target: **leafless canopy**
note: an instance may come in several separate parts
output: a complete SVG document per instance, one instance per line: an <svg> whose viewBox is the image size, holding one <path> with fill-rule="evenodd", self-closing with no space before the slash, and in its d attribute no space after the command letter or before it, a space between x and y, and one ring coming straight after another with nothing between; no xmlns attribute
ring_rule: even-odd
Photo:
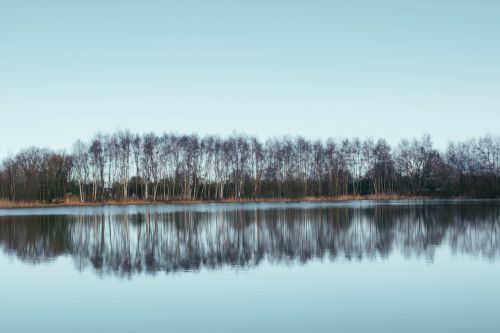
<svg viewBox="0 0 500 333"><path fill-rule="evenodd" d="M98 133L88 142L76 141L70 153L54 152L46 149L28 148L14 156L4 159L0 168L0 199L16 201L55 201L69 196L81 201L124 200L133 198L152 201L185 200L237 200L241 199L327 197L350 195L385 194L441 196L494 197L500 195L500 137L486 136L482 138L451 143L445 152L434 149L430 136L426 135L419 139L404 139L394 148L382 139L309 140L303 137L285 137L270 139L263 142L254 137L235 135L228 137L145 133L140 136L125 130L109 134Z"/></svg>

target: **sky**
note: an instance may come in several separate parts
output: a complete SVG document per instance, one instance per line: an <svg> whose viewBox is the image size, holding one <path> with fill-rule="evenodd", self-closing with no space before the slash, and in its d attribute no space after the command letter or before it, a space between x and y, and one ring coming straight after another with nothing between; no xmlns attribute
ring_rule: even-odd
<svg viewBox="0 0 500 333"><path fill-rule="evenodd" d="M0 158L32 145L57 149L69 148L78 137L88 141L97 131L110 132L125 128L141 133L147 131L228 135L235 133L255 135L263 139L283 135L301 135L312 138L341 137L384 137L393 145L403 137L413 138L429 133L438 148L445 148L448 141L500 133L500 1L424 1L356 1L237 0L135 1L0 0Z"/></svg>

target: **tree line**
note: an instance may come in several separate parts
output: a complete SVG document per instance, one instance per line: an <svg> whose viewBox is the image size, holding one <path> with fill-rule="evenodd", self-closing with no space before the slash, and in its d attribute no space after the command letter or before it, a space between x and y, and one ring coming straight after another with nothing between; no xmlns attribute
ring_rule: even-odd
<svg viewBox="0 0 500 333"><path fill-rule="evenodd" d="M79 140L74 143L69 153L31 147L3 160L0 169L0 199L15 201L40 201L51 202L74 196L81 202L93 202L111 200L125 200L133 198L149 201L240 200L244 199L325 197L392 194L398 195L448 197L500 197L500 137L486 136L476 139L450 143L445 151L435 149L429 135L413 139L403 139L394 148L383 139L340 139L312 140L301 137L280 137L262 141L253 136L235 135L229 137L146 133L140 136L127 130L108 134L97 133L89 142Z"/></svg>

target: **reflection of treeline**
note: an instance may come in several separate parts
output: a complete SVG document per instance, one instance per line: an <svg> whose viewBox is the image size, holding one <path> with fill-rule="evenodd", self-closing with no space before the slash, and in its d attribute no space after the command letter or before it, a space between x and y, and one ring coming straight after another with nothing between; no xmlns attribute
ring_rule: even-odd
<svg viewBox="0 0 500 333"><path fill-rule="evenodd" d="M36 262L67 254L72 256L80 269L90 265L99 271L117 273L195 270L202 268L214 268L227 265L244 267L258 265L264 258L273 262L307 261L313 258L342 258L355 259L385 257L394 251L407 255L432 258L436 247L442 245L449 245L452 251L493 258L500 254L500 207L496 205L428 205L406 206L376 206L362 209L346 208L283 209L216 211L212 212L184 211L139 214L66 216L0 216L0 243L6 251L30 262Z"/></svg>
<svg viewBox="0 0 500 333"><path fill-rule="evenodd" d="M500 195L500 138L489 137L450 144L446 151L440 152L433 148L430 137L426 136L418 140L402 140L394 149L383 140L359 139L312 141L300 137L271 139L263 143L254 137L240 136L221 138L217 136L175 135L166 134L159 136L151 133L140 136L125 131L107 135L98 134L88 143L77 141L69 154L34 148L26 149L15 156L5 159L0 168L0 198L11 200L52 200L61 198L68 194L78 195L80 201L93 201L114 199L141 198L147 200L211 200L257 198L286 198L373 194L492 197Z"/></svg>

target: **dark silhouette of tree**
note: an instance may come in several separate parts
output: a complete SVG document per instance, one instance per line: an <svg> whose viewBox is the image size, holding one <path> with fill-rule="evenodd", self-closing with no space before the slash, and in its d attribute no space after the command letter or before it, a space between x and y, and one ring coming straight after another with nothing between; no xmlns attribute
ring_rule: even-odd
<svg viewBox="0 0 500 333"><path fill-rule="evenodd" d="M500 137L486 136L482 138L451 143L444 153L434 148L430 136L426 135L418 139L404 139L393 149L384 139L309 140L303 137L284 137L270 139L263 143L253 136L235 135L227 137L165 134L159 136L154 133L135 135L128 131L119 131L108 135L98 134L89 142L76 141L70 154L32 147L4 159L0 167L0 198L15 201L57 201L73 194L79 201L126 200L131 197L154 201L179 200L189 201L198 200L328 197L347 195L381 195L385 194L439 197L459 196L468 197L500 197Z"/></svg>

